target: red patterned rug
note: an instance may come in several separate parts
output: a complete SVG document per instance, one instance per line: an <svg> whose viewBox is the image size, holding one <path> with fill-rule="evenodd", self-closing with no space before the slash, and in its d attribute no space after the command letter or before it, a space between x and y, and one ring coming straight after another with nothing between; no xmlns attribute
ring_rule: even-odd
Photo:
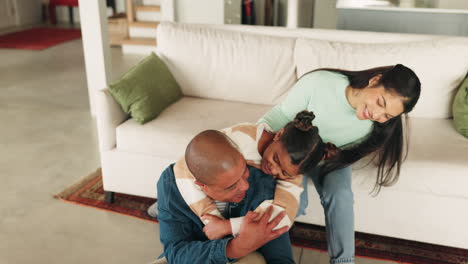
<svg viewBox="0 0 468 264"><path fill-rule="evenodd" d="M435 245L387 237L372 235L358 232L356 235L356 254L357 256L394 261L402 263L423 264L468 264L468 250ZM121 194L115 194L115 202L112 204L107 204L104 200L104 192L102 186L102 180L100 168L97 171L55 196L57 198L69 202L106 210L154 222L158 220L147 215L146 211L149 206L155 202L155 199L134 196ZM290 231L292 243L296 246L323 251L327 250L325 231L324 227L313 225L300 223L296 223Z"/></svg>
<svg viewBox="0 0 468 264"><path fill-rule="evenodd" d="M76 39L81 37L81 31L78 29L52 28L35 28L26 30L12 33L0 36L0 48L20 49L29 50L42 50L59 44L68 41Z"/></svg>

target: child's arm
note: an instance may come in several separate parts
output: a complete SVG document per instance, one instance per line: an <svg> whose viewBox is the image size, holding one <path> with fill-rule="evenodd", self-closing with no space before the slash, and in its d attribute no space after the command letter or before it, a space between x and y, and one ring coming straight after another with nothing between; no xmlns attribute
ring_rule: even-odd
<svg viewBox="0 0 468 264"><path fill-rule="evenodd" d="M291 227L297 214L299 208L300 194L302 193L303 189L302 185L303 175L298 175L293 178L289 179L277 179L275 191L274 200L266 200L259 205L254 211L260 213L260 217L270 205L273 205L273 212L271 218L268 220L270 221L280 213L285 210L288 217L284 217L278 225L273 229L275 230L285 226ZM230 220L232 232L234 236L238 235L243 216L236 218L231 218Z"/></svg>
<svg viewBox="0 0 468 264"><path fill-rule="evenodd" d="M208 223L202 219L201 216L208 214L219 217L219 218L223 219L222 215L217 208L213 200L205 194L195 182L195 178L188 169L184 158L181 158L174 166L174 172L177 185L180 193L182 197L187 204L191 209L200 219L204 224Z"/></svg>
<svg viewBox="0 0 468 264"><path fill-rule="evenodd" d="M203 222L206 222L205 226L203 229L203 231L207 237L211 240L220 239L228 235L232 234L232 231L230 221L219 218L219 217L208 214L202 216Z"/></svg>
<svg viewBox="0 0 468 264"><path fill-rule="evenodd" d="M299 208L300 196L303 190L302 183L303 179L303 175L298 175L289 179L277 179L273 204L285 209L288 217L290 221L289 227L291 227L297 214Z"/></svg>

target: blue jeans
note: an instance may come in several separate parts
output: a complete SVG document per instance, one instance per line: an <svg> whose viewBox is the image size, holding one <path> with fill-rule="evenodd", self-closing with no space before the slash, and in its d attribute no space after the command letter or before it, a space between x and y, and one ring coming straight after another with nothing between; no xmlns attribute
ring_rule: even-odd
<svg viewBox="0 0 468 264"><path fill-rule="evenodd" d="M321 185L319 182L319 168L315 169L312 174L307 176L311 178L320 197L321 203L324 209L326 225L326 231L328 247L328 252L330 256L330 263L335 264L354 263L355 246L354 225L354 212L353 208L354 202L351 183L352 179L352 173L351 166L343 169L337 170L327 174ZM304 177L303 185L304 190L301 196L300 206L298 215L304 214L308 204L307 193L307 177Z"/></svg>

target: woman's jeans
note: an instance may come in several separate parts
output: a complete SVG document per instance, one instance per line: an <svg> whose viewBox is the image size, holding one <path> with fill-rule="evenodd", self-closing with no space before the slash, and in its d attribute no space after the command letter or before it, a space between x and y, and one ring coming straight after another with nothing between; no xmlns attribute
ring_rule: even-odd
<svg viewBox="0 0 468 264"><path fill-rule="evenodd" d="M324 177L322 184L319 183L319 168L316 168L313 173L304 178L303 186L304 190L301 196L300 207L298 215L303 214L308 202L307 195L307 177L311 178L320 197L321 203L324 209L326 225L326 231L328 247L328 252L331 259L330 264L354 263L355 244L354 229L354 213L353 206L354 202L351 184L352 173L351 166L343 169L337 170L330 173Z"/></svg>

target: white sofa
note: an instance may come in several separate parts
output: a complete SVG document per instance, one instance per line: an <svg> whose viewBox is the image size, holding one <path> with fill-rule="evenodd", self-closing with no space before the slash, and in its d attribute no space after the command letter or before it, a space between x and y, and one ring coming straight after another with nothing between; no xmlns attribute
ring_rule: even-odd
<svg viewBox="0 0 468 264"><path fill-rule="evenodd" d="M355 223L357 231L468 249L468 140L456 132L450 118L451 103L457 86L468 72L468 38L312 29L293 30L282 28L242 26L211 26L162 23L158 29L158 53L166 62L182 89L184 97L169 107L154 120L141 126L123 112L105 89L97 94L97 115L104 188L107 191L157 198L156 183L161 172L183 154L188 142L196 133L206 129L219 129L241 122L254 122L283 98L298 78L304 73L317 68L326 67L349 69L363 69L378 66L402 63L414 69L422 81L422 96L410 119L410 149L408 158L402 169L399 182L393 187L383 189L377 197L369 196L376 172L374 167L358 169L362 164L353 165L353 189L355 196ZM313 185L309 182L309 205L306 216L299 217L298 222L324 225L323 211Z"/></svg>

